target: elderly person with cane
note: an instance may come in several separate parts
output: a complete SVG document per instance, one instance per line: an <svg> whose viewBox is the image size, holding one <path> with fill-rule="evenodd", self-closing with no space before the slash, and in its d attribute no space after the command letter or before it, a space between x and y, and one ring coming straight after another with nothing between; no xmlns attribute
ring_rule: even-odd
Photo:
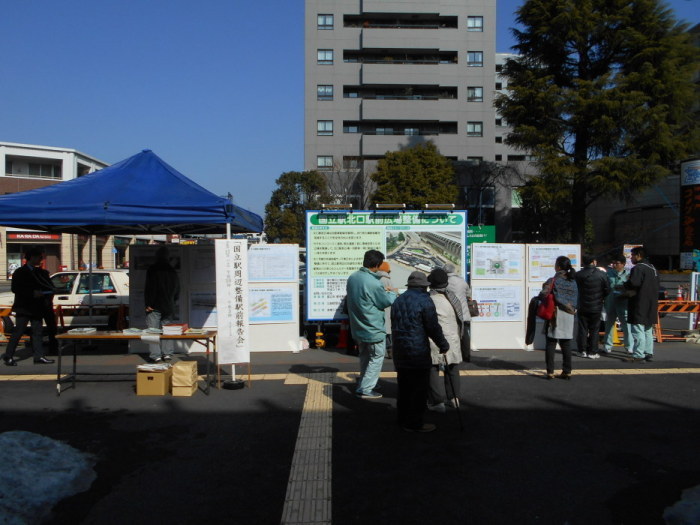
<svg viewBox="0 0 700 525"><path fill-rule="evenodd" d="M462 314L463 310L459 300L453 293L448 290L448 275L442 268L433 270L427 277L430 284L430 296L435 306L442 331L451 349L443 355L434 342L430 342L432 365L430 375L430 385L428 393L428 409L437 412L445 412L445 403L458 409L460 392L459 364L462 360L460 344L464 324ZM440 381L439 372L443 370L443 386Z"/></svg>

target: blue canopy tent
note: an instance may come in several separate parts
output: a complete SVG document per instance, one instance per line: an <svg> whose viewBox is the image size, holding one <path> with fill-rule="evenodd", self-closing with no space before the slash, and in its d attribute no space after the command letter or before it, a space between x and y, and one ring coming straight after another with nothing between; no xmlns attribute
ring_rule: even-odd
<svg viewBox="0 0 700 525"><path fill-rule="evenodd" d="M123 234L165 234L246 233L263 232L263 221L260 216L234 205L229 199L217 196L192 181L167 164L150 150L144 151L106 168L82 177L38 189L0 196L0 225L52 232L102 235Z"/></svg>

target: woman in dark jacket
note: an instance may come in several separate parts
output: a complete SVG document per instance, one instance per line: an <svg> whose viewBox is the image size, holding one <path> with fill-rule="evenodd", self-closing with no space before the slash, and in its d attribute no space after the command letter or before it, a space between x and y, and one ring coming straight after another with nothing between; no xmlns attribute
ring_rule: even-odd
<svg viewBox="0 0 700 525"><path fill-rule="evenodd" d="M439 322L435 306L427 291L429 283L423 272L415 271L410 274L407 284L407 290L396 299L391 308L393 347L393 360L397 372L398 394L397 404L399 425L405 430L411 432L429 432L435 430L435 425L423 422L423 416L426 408L429 384L429 377L432 361L429 339L433 340L443 354L449 350L449 344L445 338Z"/></svg>
<svg viewBox="0 0 700 525"><path fill-rule="evenodd" d="M553 319L545 322L546 345L545 349L546 355L546 365L547 379L554 379L554 354L558 342L563 356L563 363L562 372L557 377L564 379L570 379L572 370L571 357L571 342L573 338L575 314L576 310L575 306L578 300L578 291L575 279L575 272L568 257L560 256L555 260L555 275L546 281L539 296L543 301L550 292L554 294L556 307Z"/></svg>

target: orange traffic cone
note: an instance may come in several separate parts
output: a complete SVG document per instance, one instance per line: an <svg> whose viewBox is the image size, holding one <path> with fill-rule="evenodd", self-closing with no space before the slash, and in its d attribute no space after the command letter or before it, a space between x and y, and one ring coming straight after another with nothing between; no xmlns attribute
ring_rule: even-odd
<svg viewBox="0 0 700 525"><path fill-rule="evenodd" d="M338 342L335 348L340 348L344 349L347 348L348 342L348 321L342 319L340 327Z"/></svg>
<svg viewBox="0 0 700 525"><path fill-rule="evenodd" d="M682 301L684 300L683 295L683 289L681 285L679 285L677 291L676 301Z"/></svg>

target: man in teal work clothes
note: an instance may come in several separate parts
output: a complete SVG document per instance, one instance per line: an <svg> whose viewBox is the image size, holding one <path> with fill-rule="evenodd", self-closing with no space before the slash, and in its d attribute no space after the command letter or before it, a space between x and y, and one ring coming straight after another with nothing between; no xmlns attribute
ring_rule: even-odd
<svg viewBox="0 0 700 525"><path fill-rule="evenodd" d="M346 299L350 325L353 337L358 344L361 370L356 390L356 395L364 399L377 399L383 397L375 389L382 367L386 350L385 345L386 334L384 310L393 303L397 296L392 292L385 289L376 273L384 260L384 256L379 250L369 250L364 254L363 267L356 271L348 279L346 289L347 294Z"/></svg>
<svg viewBox="0 0 700 525"><path fill-rule="evenodd" d="M631 354L632 350L630 327L627 322L628 299L625 293L624 283L629 279L629 273L626 269L626 258L622 255L612 257L612 266L606 269L610 285L611 291L605 299L605 310L606 314L605 327L605 335L604 352L609 354L612 350L616 319L619 319L624 339L624 345L626 350Z"/></svg>

